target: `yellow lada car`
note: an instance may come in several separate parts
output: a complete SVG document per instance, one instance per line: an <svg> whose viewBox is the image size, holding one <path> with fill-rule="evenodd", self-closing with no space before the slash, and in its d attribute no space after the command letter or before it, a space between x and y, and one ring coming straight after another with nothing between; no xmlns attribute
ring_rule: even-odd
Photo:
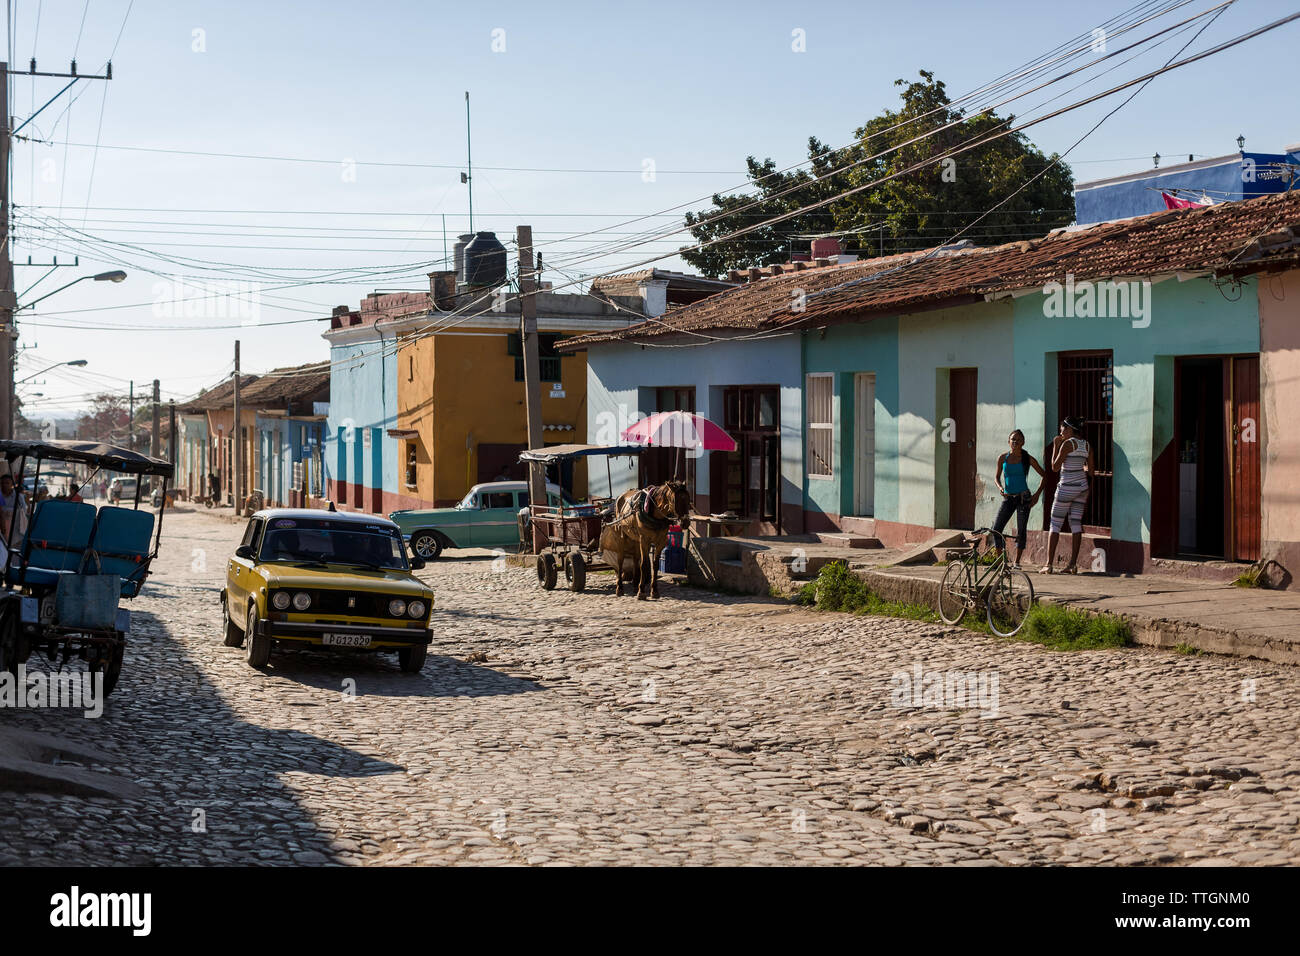
<svg viewBox="0 0 1300 956"><path fill-rule="evenodd" d="M418 672L424 664L431 635L429 624L434 597L432 590L415 578L411 572L424 566L422 559L408 559L399 528L391 521L377 516L304 509L265 509L253 515L228 566L226 584L221 594L227 647L245 647L248 664L259 669L266 666L274 647L396 652L403 672Z"/></svg>

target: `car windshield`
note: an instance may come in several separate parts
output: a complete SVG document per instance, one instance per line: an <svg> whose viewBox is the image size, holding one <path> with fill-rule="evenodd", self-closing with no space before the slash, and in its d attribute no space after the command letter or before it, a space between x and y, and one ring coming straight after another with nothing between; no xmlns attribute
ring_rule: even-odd
<svg viewBox="0 0 1300 956"><path fill-rule="evenodd" d="M407 570L408 566L399 534L393 529L356 523L302 521L297 519L272 519L263 539L259 560L266 562L307 563L335 563L368 567Z"/></svg>

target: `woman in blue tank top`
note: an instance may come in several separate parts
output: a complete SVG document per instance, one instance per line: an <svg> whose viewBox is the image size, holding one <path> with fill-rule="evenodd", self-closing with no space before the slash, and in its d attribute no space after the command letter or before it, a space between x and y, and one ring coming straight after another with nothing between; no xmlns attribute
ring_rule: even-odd
<svg viewBox="0 0 1300 956"><path fill-rule="evenodd" d="M1017 515L1016 554L1010 567L1019 568L1026 542L1030 511L1037 502L1041 493L1044 470L1034 457L1024 449L1025 438L1022 431L1016 429L1009 436L1009 451L999 457L996 468L996 484L1002 495L1001 507L992 529L1001 535L1013 512ZM1028 487L1027 477L1031 467L1040 475L1039 489L1031 493Z"/></svg>

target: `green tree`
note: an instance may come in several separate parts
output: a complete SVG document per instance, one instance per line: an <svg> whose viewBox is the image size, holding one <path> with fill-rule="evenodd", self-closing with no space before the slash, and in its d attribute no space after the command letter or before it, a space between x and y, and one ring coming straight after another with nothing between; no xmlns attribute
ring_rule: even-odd
<svg viewBox="0 0 1300 956"><path fill-rule="evenodd" d="M845 249L866 257L940 245L968 226L962 237L983 245L1036 237L1074 220L1071 169L1045 155L1020 133L1006 135L920 169L904 172L915 165L992 136L1014 125L1014 116L969 115L952 106L943 83L922 70L919 82L895 81L902 89L900 110L887 110L854 131L855 145L832 153L816 137L808 139L809 168L778 174L774 161L747 159L748 176L759 194L714 195L712 209L686 214L685 221L698 242L715 239L744 227L894 175L902 174L797 216L700 250L682 252L682 259L708 276L720 276L728 270L788 261L792 253L808 252L812 235L838 234ZM979 217L1022 187L1026 188L994 213ZM754 208L741 208L758 199Z"/></svg>
<svg viewBox="0 0 1300 956"><path fill-rule="evenodd" d="M130 420L127 403L123 397L109 393L103 393L93 398L90 410L82 415L78 422L77 430L81 438L119 444L126 444L127 426Z"/></svg>

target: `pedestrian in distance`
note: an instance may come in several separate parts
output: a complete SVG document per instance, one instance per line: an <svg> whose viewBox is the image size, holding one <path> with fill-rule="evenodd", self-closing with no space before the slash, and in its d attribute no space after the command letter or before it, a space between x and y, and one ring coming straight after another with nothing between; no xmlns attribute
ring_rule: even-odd
<svg viewBox="0 0 1300 956"><path fill-rule="evenodd" d="M1008 440L1009 450L999 457L996 467L995 481L1002 496L1001 505L992 529L1001 535L1012 514L1016 515L1017 520L1015 557L1010 566L1019 569L1026 545L1030 512L1040 498L1046 473L1038 461L1024 448L1025 438L1022 430L1016 429L1010 433ZM1027 480L1031 467L1041 477L1037 491L1030 492Z"/></svg>
<svg viewBox="0 0 1300 956"><path fill-rule="evenodd" d="M1085 420L1080 416L1071 416L1062 420L1059 435L1053 440L1051 468L1060 475L1051 508L1048 561L1039 573L1054 574L1054 562L1060 534L1067 524L1073 538L1070 562L1065 569L1065 573L1076 574L1078 556L1082 538L1082 516L1089 495L1090 481L1094 468L1092 450L1083 435Z"/></svg>

